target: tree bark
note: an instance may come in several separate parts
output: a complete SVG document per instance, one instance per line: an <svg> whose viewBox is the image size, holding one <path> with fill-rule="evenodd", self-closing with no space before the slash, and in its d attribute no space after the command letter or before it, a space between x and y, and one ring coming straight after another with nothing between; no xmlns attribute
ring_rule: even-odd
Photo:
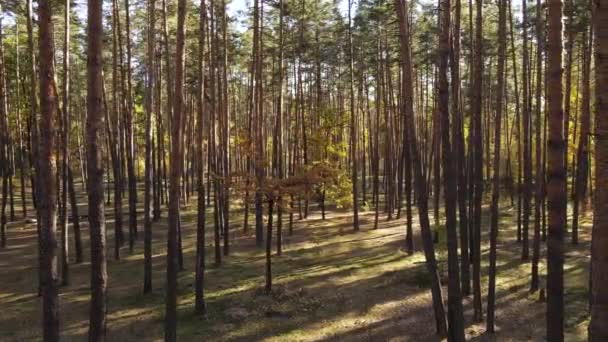
<svg viewBox="0 0 608 342"><path fill-rule="evenodd" d="M165 321L165 341L172 342L177 341L177 272L179 267L178 262L178 230L180 210L182 163L182 122L183 100L184 65L185 26L186 10L186 0L178 0L178 15L176 39L175 72L175 91L173 95L173 113L171 129L171 149L169 213L169 226L167 248L167 287Z"/></svg>
<svg viewBox="0 0 608 342"><path fill-rule="evenodd" d="M473 81L472 114L473 146L474 151L473 156L473 213L471 231L472 236L473 280L473 286L474 298L473 302L474 310L474 321L481 321L483 317L481 298L481 267L480 263L481 255L481 207L484 189L483 178L483 155L482 122L483 71L482 10L482 0L475 0L476 13L475 40L473 62Z"/></svg>
<svg viewBox="0 0 608 342"><path fill-rule="evenodd" d="M547 270L547 341L564 341L564 288L563 284L564 240L565 217L564 212L566 208L564 145L562 87L562 7L561 0L548 0L548 34L547 38L548 86L547 92L549 125L548 148L548 178L547 189L548 211ZM596 86L601 90L602 83L598 82Z"/></svg>
<svg viewBox="0 0 608 342"><path fill-rule="evenodd" d="M152 162L152 122L154 103L155 61L155 24L156 20L155 15L155 0L150 0L148 4L148 29L147 56L148 54L147 67L146 112L145 129L145 170L144 181L145 185L144 194L144 285L143 293L149 293L152 289L152 230L151 201L152 173L154 166Z"/></svg>
<svg viewBox="0 0 608 342"><path fill-rule="evenodd" d="M198 106L197 129L197 153L198 157L197 184L198 197L197 204L197 231L195 283L195 309L197 313L202 314L206 313L206 305L204 296L205 250L205 221L206 217L204 179L204 150L203 146L204 132L204 118L206 106L204 97L205 91L205 58L204 54L206 39L206 0L201 0L200 5L200 16L198 37L199 41L198 54L198 69L199 87L197 97Z"/></svg>
<svg viewBox="0 0 608 342"><path fill-rule="evenodd" d="M448 341L465 341L464 324L458 255L457 218L456 214L457 196L457 174L452 156L454 151L451 141L450 132L450 124L448 68L448 63L450 51L450 0L441 0L439 15L439 44L438 67L439 74L438 85L438 113L441 119L440 125L441 133L441 150L445 200L446 229L447 233L448 265Z"/></svg>
<svg viewBox="0 0 608 342"><path fill-rule="evenodd" d="M106 247L103 178L102 146L100 136L102 134L104 125L103 121L104 111L102 96L102 89L103 85L102 74L103 63L102 58L103 44L102 39L103 35L102 16L102 0L88 0L88 21L87 34L88 38L87 59L87 120L86 124L87 144L88 204L89 226L91 246L91 300L89 330L89 341L104 341L106 333L106 306L107 298L106 294L107 282Z"/></svg>
<svg viewBox="0 0 608 342"><path fill-rule="evenodd" d="M506 0L499 0L498 35L498 57L497 74L496 99L495 103L496 109L494 142L494 159L493 164L494 172L492 186L492 194L490 228L490 255L488 295L487 316L487 329L490 333L494 333L495 325L496 280L497 246L497 242L499 226L499 206L500 184L501 134L501 124L504 99L503 98L506 50Z"/></svg>
<svg viewBox="0 0 608 342"><path fill-rule="evenodd" d="M40 224L40 273L43 313L43 341L48 342L59 340L59 304L57 283L58 279L57 261L56 214L57 193L56 180L56 166L54 159L56 132L55 124L58 105L54 82L55 70L53 63L53 26L51 4L49 0L40 0L38 4L39 44L40 71L39 75L40 87L40 109L39 132L40 136L37 157L37 171L38 187L37 206Z"/></svg>
<svg viewBox="0 0 608 342"><path fill-rule="evenodd" d="M402 110L406 113L407 125L410 141L409 145L413 160L414 178L416 189L418 211L427 268L431 276L431 289L437 334L442 336L447 333L447 329L445 317L445 312L441 290L441 285L438 271L428 213L428 197L426 181L422 173L420 156L417 147L417 141L414 128L412 69L411 52L409 42L409 19L407 15L407 3L403 0L395 0L395 9L399 18L400 49L401 59L403 67L402 88L404 95L404 101L402 101Z"/></svg>
<svg viewBox="0 0 608 342"><path fill-rule="evenodd" d="M350 112L351 118L350 125L351 133L350 133L352 172L351 183L352 181L353 211L353 227L354 231L359 231L360 227L359 225L358 204L358 177L357 134L354 87L354 54L352 34L352 19L351 15L353 0L348 0L348 31L349 53L349 64L350 84L349 88L350 96Z"/></svg>
<svg viewBox="0 0 608 342"><path fill-rule="evenodd" d="M598 342L608 340L608 293L606 289L608 285L608 279L606 275L608 271L608 187L607 183L608 177L608 94L606 90L608 86L608 0L603 0L593 1L593 28L595 32L595 41L594 45L595 51L595 110L596 114L595 143L595 178L594 221L592 235L593 239L591 245L591 318L589 326L589 341Z"/></svg>

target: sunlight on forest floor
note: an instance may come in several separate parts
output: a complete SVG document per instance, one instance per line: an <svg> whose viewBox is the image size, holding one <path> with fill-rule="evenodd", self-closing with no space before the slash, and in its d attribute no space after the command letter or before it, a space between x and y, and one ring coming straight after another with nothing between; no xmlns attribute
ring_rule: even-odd
<svg viewBox="0 0 608 342"><path fill-rule="evenodd" d="M231 253L218 268L214 266L213 246L207 246L206 293L208 312L204 318L194 315L193 308L195 217L193 199L190 210L183 210L183 239L185 271L180 272L178 338L184 341L436 341L428 278L418 235L415 240L417 252L409 257L401 248L404 243L404 219L388 221L381 215L380 229L373 231L373 211L362 213L362 232L352 232L350 212L332 211L324 222L316 211L302 221L294 214L294 234L289 236L286 214L284 226L284 250L282 256L273 255L274 286L272 296L263 295L265 252L255 247L253 226L243 233L242 211L237 208L232 216ZM123 260L113 260L113 228L110 222L107 227L109 287L108 292L108 341L160 341L163 337L166 217L153 225L154 291L146 296L142 294L143 266L143 226L139 223L140 237L134 255L129 255L128 248L122 248ZM467 337L475 341L544 341L544 306L539 301L539 294L529 294L530 264L520 262L520 245L515 242L515 211L506 203L502 209L498 253L497 303L497 334L492 337L485 335L485 323L472 323L472 295L464 299ZM8 248L0 250L0 267L2 274L0 285L0 332L2 341L40 340L40 298L36 296L37 260L35 225L20 221L8 225ZM579 246L567 245L565 274L566 284L566 341L586 341L590 218L585 218ZM61 331L64 341L86 341L88 321L89 263L71 264L71 285L60 288ZM437 252L443 281L447 280L447 270L444 233L440 232L441 240ZM488 245L483 245L482 286L484 308L486 303ZM212 243L212 215L208 215L207 242ZM88 247L88 235L85 228L85 246ZM107 210L108 220L112 222L111 210ZM88 261L88 248L84 257ZM416 217L414 229L418 230Z"/></svg>

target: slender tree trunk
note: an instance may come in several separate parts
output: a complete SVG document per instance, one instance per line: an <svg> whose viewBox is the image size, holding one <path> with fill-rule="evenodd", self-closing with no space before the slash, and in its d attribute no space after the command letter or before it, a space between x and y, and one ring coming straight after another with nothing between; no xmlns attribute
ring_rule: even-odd
<svg viewBox="0 0 608 342"><path fill-rule="evenodd" d="M496 279L497 247L497 242L499 226L499 206L500 184L501 134L501 125L504 97L503 99L506 50L506 0L500 0L498 6L499 6L498 29L498 39L499 43L498 50L497 80L495 105L496 107L495 128L494 159L493 165L494 173L493 177L490 228L490 260L489 271L487 329L489 332L494 333L495 326Z"/></svg>
<svg viewBox="0 0 608 342"><path fill-rule="evenodd" d="M573 245L578 245L579 217L579 208L582 203L584 209L584 204L588 182L589 164L588 160L589 156L588 148L589 142L590 120L590 79L592 35L591 33L588 39L586 31L582 37L583 42L582 47L583 51L582 80L582 96L580 108L580 132L576 158L577 162L576 166L574 190L575 191L573 207L572 240Z"/></svg>
<svg viewBox="0 0 608 342"><path fill-rule="evenodd" d="M448 63L450 51L450 0L442 0L440 4L439 19L439 46L438 67L439 71L438 90L439 95L438 102L438 112L441 116L440 126L441 130L441 144L443 177L444 185L447 240L448 258L448 341L465 341L464 322L458 256L457 218L456 214L457 196L457 173L452 158L454 149L451 143L450 134L449 86L448 77Z"/></svg>
<svg viewBox="0 0 608 342"><path fill-rule="evenodd" d="M204 179L204 150L203 145L204 131L205 101L204 97L205 93L205 58L204 54L206 39L206 0L201 0L200 5L200 16L198 37L199 41L198 54L198 67L199 87L197 97L198 106L197 129L197 153L198 157L197 184L198 197L197 204L197 231L195 283L195 311L200 314L205 314L206 310L206 306L204 294L205 252L205 221L206 217Z"/></svg>
<svg viewBox="0 0 608 342"><path fill-rule="evenodd" d="M83 252L81 235L80 224L80 220L77 200L73 174L72 169L68 166L68 175L69 197L72 221L74 236L74 243L76 258L75 262L78 264L83 261Z"/></svg>
<svg viewBox="0 0 608 342"><path fill-rule="evenodd" d="M453 23L451 63L452 83L451 87L452 91L451 108L454 121L452 126L453 146L455 151L457 172L457 195L459 216L460 258L461 287L463 295L469 295L471 290L470 283L469 226L467 208L467 186L466 175L465 146L463 132L463 118L460 106L460 40L461 0L455 0L454 17Z"/></svg>
<svg viewBox="0 0 608 342"><path fill-rule="evenodd" d="M69 49L70 45L70 1L66 0L65 5L64 26L63 73L62 119L62 140L61 144L62 162L61 168L62 172L61 178L62 182L60 203L61 203L59 216L60 220L61 238L61 271L62 285L69 285L69 251L68 222L67 211L68 191L69 145L69 141L70 123L69 119L70 107L70 53Z"/></svg>
<svg viewBox="0 0 608 342"><path fill-rule="evenodd" d="M354 231L359 231L358 198L358 184L357 139L357 132L354 87L354 54L352 34L352 20L351 15L353 0L348 0L348 22L349 28L348 32L349 50L349 54L350 92L350 112L351 116L350 127L351 131L350 135L351 151L352 173L351 182L352 180L353 212L353 227Z"/></svg>
<svg viewBox="0 0 608 342"><path fill-rule="evenodd" d="M40 76L40 102L41 108L39 125L40 143L38 147L37 170L37 178L39 182L37 209L40 221L40 273L43 314L43 341L59 341L59 304L57 283L58 279L57 261L56 212L57 195L56 190L56 167L53 154L55 149L55 117L58 106L54 81L55 69L53 63L53 26L50 0L40 0L38 5Z"/></svg>
<svg viewBox="0 0 608 342"><path fill-rule="evenodd" d="M473 244L472 249L473 266L474 318L475 321L481 321L483 317L481 298L481 267L480 263L481 255L481 207L484 187L483 180L483 160L482 117L483 71L482 12L482 0L475 0L476 14L475 40L473 62L473 80L472 115L474 159L473 168L473 198L473 213L471 231Z"/></svg>
<svg viewBox="0 0 608 342"><path fill-rule="evenodd" d="M564 256L564 236L566 200L565 183L564 145L562 83L562 7L561 0L548 0L548 32L547 41L548 81L549 85L547 94L549 126L548 147L548 175L547 192L549 220L548 227L547 254L547 341L564 341L564 289L563 282L564 274L563 270ZM598 82L596 86L601 90L602 83Z"/></svg>
<svg viewBox="0 0 608 342"><path fill-rule="evenodd" d="M119 140L122 141L120 134L120 127L121 121L119 117L119 105L118 90L119 86L118 63L118 35L120 34L119 19L117 0L113 0L112 11L113 9L113 16L112 34L113 32L112 57L113 68L112 77L112 104L113 120L115 123L112 134L114 143L113 149L113 164L114 208L114 237L115 241L114 248L114 257L116 260L120 259L120 248L124 243L124 235L122 225L123 220L122 215L122 158Z"/></svg>
<svg viewBox="0 0 608 342"><path fill-rule="evenodd" d="M167 247L167 288L165 322L165 341L172 342L177 341L177 282L178 260L178 231L180 208L182 165L182 122L183 100L184 65L185 26L186 10L186 0L178 0L178 16L176 42L175 69L175 91L173 95L174 102L171 131L171 153L170 194L169 203L169 227Z"/></svg>
<svg viewBox="0 0 608 342"><path fill-rule="evenodd" d="M599 342L608 340L608 294L606 290L608 278L606 276L608 269L608 143L608 94L606 90L608 86L608 0L593 1L593 26L595 37L594 49L595 53L594 59L595 63L595 101L596 123L595 132L596 136L595 147L595 178L594 221L592 235L593 239L591 245L591 263L592 267L591 276L591 318L589 326L589 342Z"/></svg>
<svg viewBox="0 0 608 342"><path fill-rule="evenodd" d="M543 32L543 25L541 7L541 1L537 0L536 9L536 33L537 39L536 62L535 114L536 119L535 124L536 141L535 148L536 163L535 194L534 226L533 239L532 273L531 288L531 292L537 291L539 287L539 266L540 254L542 209L544 201L543 191L544 183L542 150L543 148L541 115L542 111L541 95L542 89L542 77L543 71L542 60L544 44L542 32Z"/></svg>
<svg viewBox="0 0 608 342"><path fill-rule="evenodd" d="M129 223L130 231L129 244L130 252L133 253L134 244L138 237L137 214L137 196L135 167L135 163L133 115L134 110L133 105L132 74L131 59L132 61L131 34L130 9L129 0L125 0L125 10L126 48L127 53L126 60L126 82L127 84L125 97L126 105L126 122L125 120L127 165L128 185L129 213Z"/></svg>
<svg viewBox="0 0 608 342"><path fill-rule="evenodd" d="M437 333L442 336L447 333L447 329L445 317L445 311L441 291L441 285L437 267L434 248L428 215L428 197L426 181L422 173L420 156L417 146L417 141L413 125L414 121L413 100L412 67L409 32L409 19L407 15L407 3L403 0L395 0L395 9L397 13L399 21L400 45L401 59L403 67L402 87L404 94L404 98L402 110L406 113L407 124L413 161L414 177L416 188L418 211L427 268L431 276L431 289Z"/></svg>
<svg viewBox="0 0 608 342"><path fill-rule="evenodd" d="M524 149L523 158L524 167L523 165L524 181L523 187L522 234L522 260L527 261L529 258L529 221L530 215L531 185L531 129L530 124L531 122L529 81L531 78L529 74L529 70L527 16L527 0L522 0L522 16L523 34L522 63L523 75L522 79L523 85L523 132L524 136L523 141Z"/></svg>
<svg viewBox="0 0 608 342"><path fill-rule="evenodd" d="M87 62L87 121L86 125L87 141L88 207L90 239L91 243L91 303L89 327L89 341L104 341L106 332L106 299L107 278L106 249L104 201L103 181L102 146L99 142L103 129L103 123L104 109L102 99L102 89L103 85L102 72L103 27L102 22L102 0L88 0L88 24L87 33L88 37Z"/></svg>
<svg viewBox="0 0 608 342"><path fill-rule="evenodd" d="M143 293L149 293L152 289L152 230L151 201L152 173L154 166L152 160L152 122L154 103L155 62L155 24L156 20L155 15L155 0L150 0L148 4L148 32L147 36L148 40L147 53L148 57L147 64L146 114L145 127L145 172L144 181L145 185L144 196L144 285Z"/></svg>
<svg viewBox="0 0 608 342"><path fill-rule="evenodd" d="M3 249L7 245L6 230L7 219L6 214L6 209L9 183L10 173L10 142L8 122L8 95L6 85L6 74L4 54L4 37L2 27L2 22L0 17L0 131L0 175L2 178L2 195L0 211L0 245Z"/></svg>

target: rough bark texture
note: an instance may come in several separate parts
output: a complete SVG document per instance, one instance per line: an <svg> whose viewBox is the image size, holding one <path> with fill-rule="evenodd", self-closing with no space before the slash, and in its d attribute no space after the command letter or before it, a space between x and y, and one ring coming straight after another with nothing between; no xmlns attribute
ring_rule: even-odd
<svg viewBox="0 0 608 342"><path fill-rule="evenodd" d="M149 293L152 289L152 228L151 203L152 171L154 167L152 160L152 124L154 95L155 65L154 51L155 43L155 0L151 0L148 4L148 40L147 53L148 57L147 66L148 70L146 108L145 135L145 171L144 180L145 184L144 201L144 285L143 293Z"/></svg>
<svg viewBox="0 0 608 342"><path fill-rule="evenodd" d="M182 147L182 126L184 63L185 26L186 8L186 0L178 0L178 14L175 65L175 86L171 132L171 156L169 194L169 221L167 247L167 287L165 321L165 341L177 341L177 285L178 257L178 232L180 205L182 168L183 164Z"/></svg>
<svg viewBox="0 0 608 342"><path fill-rule="evenodd" d="M487 330L493 334L495 325L496 278L497 244L499 217L500 173L501 145L501 126L503 103L504 76L506 48L506 0L499 0L498 35L499 44L498 49L498 54L496 103L494 158L494 172L492 184L491 218L490 221L490 255L488 295L487 318Z"/></svg>
<svg viewBox="0 0 608 342"><path fill-rule="evenodd" d="M43 341L59 341L59 307L57 283L58 279L57 263L56 212L57 195L56 178L57 167L54 154L56 136L55 123L58 104L54 81L55 69L52 62L54 49L51 4L49 0L41 0L38 4L39 42L40 76L40 107L38 161L37 170L38 188L37 208L40 221L40 273L43 313Z"/></svg>
<svg viewBox="0 0 608 342"><path fill-rule="evenodd" d="M473 143L474 147L473 160L473 216L471 222L473 268L474 316L474 321L481 321L483 317L481 298L481 268L480 263L481 255L481 208L484 188L483 179L483 151L482 124L483 68L482 13L482 0L475 0L476 13L475 40L473 62L473 86L472 109Z"/></svg>
<svg viewBox="0 0 608 342"><path fill-rule="evenodd" d="M206 305L204 295L205 252L205 199L204 176L204 154L203 141L204 129L203 125L205 112L205 101L204 97L205 89L205 64L204 53L206 38L205 32L206 18L206 0L201 0L200 5L199 37L198 66L199 87L197 96L198 106L197 129L197 153L198 157L197 184L198 197L197 208L197 233L195 282L195 309L197 313L204 314L206 310Z"/></svg>
<svg viewBox="0 0 608 342"><path fill-rule="evenodd" d="M566 207L565 178L563 117L562 100L562 23L561 19L562 7L561 0L548 0L547 72L548 82L547 96L548 100L548 176L547 189L548 211L547 270L547 341L564 341L564 293L563 280L565 211ZM598 89L607 89L602 87L598 83Z"/></svg>
<svg viewBox="0 0 608 342"><path fill-rule="evenodd" d="M595 55L595 105L596 116L595 155L596 160L595 175L595 212L592 236L593 236L591 256L592 269L591 276L591 319L589 327L589 341L598 342L608 340L608 284L608 151L608 94L606 90L608 86L608 0L595 0L594 5Z"/></svg>
<svg viewBox="0 0 608 342"><path fill-rule="evenodd" d="M465 341L464 322L458 256L458 242L456 209L457 201L457 174L453 158L453 148L450 137L449 85L448 80L448 62L450 50L449 38L450 28L450 0L441 0L440 5L440 23L438 67L439 71L438 96L438 111L441 117L440 127L441 131L441 150L445 200L446 225L447 237L448 261L448 341Z"/></svg>
<svg viewBox="0 0 608 342"><path fill-rule="evenodd" d="M87 144L88 204L89 226L91 246L91 299L89 329L89 341L104 341L106 324L106 298L107 278L104 201L104 190L102 150L102 143L100 137L103 131L104 106L102 100L102 50L103 46L102 39L103 35L102 18L102 0L88 0L88 25L87 32L88 38L87 61L87 117L86 128Z"/></svg>

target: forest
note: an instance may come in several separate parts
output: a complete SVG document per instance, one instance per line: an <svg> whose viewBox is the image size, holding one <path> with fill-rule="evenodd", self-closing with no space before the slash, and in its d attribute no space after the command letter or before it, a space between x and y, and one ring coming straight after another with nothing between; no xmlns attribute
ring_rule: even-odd
<svg viewBox="0 0 608 342"><path fill-rule="evenodd" d="M608 341L608 0L0 0L0 341L526 341Z"/></svg>

